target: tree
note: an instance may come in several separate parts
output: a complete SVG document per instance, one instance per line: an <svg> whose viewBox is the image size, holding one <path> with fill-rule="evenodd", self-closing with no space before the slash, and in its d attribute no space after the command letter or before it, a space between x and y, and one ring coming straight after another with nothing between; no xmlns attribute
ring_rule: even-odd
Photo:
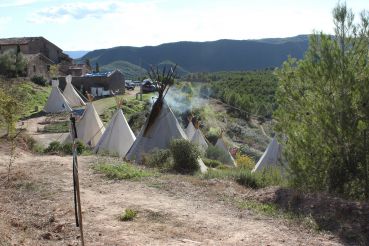
<svg viewBox="0 0 369 246"><path fill-rule="evenodd" d="M275 117L278 121L276 130L287 139L284 150L290 169L291 179L294 185L315 190L324 190L350 196L369 199L368 162L369 152L368 143L369 111L369 65L368 61L369 43L369 13L362 11L360 23L354 25L354 14L343 4L338 4L333 11L335 30L335 36L321 34L315 34L310 37L309 47L303 60L299 61L289 58L276 73L280 81L277 93L278 108L275 113Z"/></svg>
<svg viewBox="0 0 369 246"><path fill-rule="evenodd" d="M26 71L27 63L23 55L20 51L20 49L16 49L18 50L8 50L4 52L4 53L0 55L0 73L8 77L12 77L23 76L27 73L24 72Z"/></svg>
<svg viewBox="0 0 369 246"><path fill-rule="evenodd" d="M0 123L6 127L6 131L10 146L10 155L8 167L8 183L10 180L10 175L12 164L14 163L16 155L16 139L20 132L16 133L16 123L21 115L24 111L26 107L26 102L29 98L26 92L21 86L17 85L13 85L11 86L5 85L1 81L2 89L0 86Z"/></svg>
<svg viewBox="0 0 369 246"><path fill-rule="evenodd" d="M49 73L52 79L57 79L58 77L59 72L58 69L58 65L56 64L52 65L50 67Z"/></svg>
<svg viewBox="0 0 369 246"><path fill-rule="evenodd" d="M98 73L100 72L99 65L97 62L95 65L95 72Z"/></svg>

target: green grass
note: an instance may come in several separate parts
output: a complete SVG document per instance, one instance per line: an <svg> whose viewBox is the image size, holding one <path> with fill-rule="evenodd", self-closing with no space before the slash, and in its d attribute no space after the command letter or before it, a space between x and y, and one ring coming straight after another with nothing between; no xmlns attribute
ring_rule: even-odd
<svg viewBox="0 0 369 246"><path fill-rule="evenodd" d="M201 175L202 178L207 179L215 179L232 180L238 183L243 186L255 189L270 186L287 186L287 180L282 176L280 171L276 169L265 170L264 172L252 173L251 174L251 170L243 168L223 168L221 169L209 169L207 173Z"/></svg>
<svg viewBox="0 0 369 246"><path fill-rule="evenodd" d="M69 121L62 121L60 122L53 122L47 125L46 124L42 131L42 132L47 133L62 133L69 132Z"/></svg>
<svg viewBox="0 0 369 246"><path fill-rule="evenodd" d="M119 219L122 221L131 221L136 217L138 212L135 210L131 209L127 208L129 209L125 209L125 211L120 215Z"/></svg>
<svg viewBox="0 0 369 246"><path fill-rule="evenodd" d="M100 173L105 174L107 178L111 179L122 180L139 180L146 177L153 176L156 174L153 171L140 169L139 167L127 163L113 164L103 163L99 163L95 165L94 164L93 169L96 171Z"/></svg>
<svg viewBox="0 0 369 246"><path fill-rule="evenodd" d="M315 220L311 215L305 215L281 210L276 204L268 203L264 203L251 200L234 199L233 201L236 207L240 209L247 209L252 211L258 214L264 215L275 218L285 219L303 226L309 229L316 231L320 230L319 226Z"/></svg>

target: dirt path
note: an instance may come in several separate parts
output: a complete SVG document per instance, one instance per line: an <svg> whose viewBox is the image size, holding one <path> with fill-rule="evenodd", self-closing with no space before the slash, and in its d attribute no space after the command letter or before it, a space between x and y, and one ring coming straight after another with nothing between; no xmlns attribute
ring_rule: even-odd
<svg viewBox="0 0 369 246"><path fill-rule="evenodd" d="M86 245L307 245L340 245L337 239L330 235L313 233L290 225L281 220L258 215L248 210L240 210L222 198L245 192L244 188L232 185L222 184L212 181L205 181L186 176L168 175L137 181L113 181L105 179L102 175L94 173L90 168L91 163L95 162L98 157L92 156L79 157L82 202ZM0 217L5 219L0 221L0 241L7 242L11 245L78 245L78 230L74 224L71 158L55 156L38 156L19 150L13 172L12 186L4 188L4 183L0 183ZM133 222L120 222L117 217L127 208L138 210L138 216ZM8 158L5 145L0 145L0 176L3 181Z"/></svg>

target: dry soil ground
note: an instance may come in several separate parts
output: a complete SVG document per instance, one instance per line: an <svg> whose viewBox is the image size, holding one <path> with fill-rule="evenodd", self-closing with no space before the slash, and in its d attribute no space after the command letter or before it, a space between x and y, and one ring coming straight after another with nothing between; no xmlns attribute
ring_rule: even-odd
<svg viewBox="0 0 369 246"><path fill-rule="evenodd" d="M233 197L243 197L249 190L230 182L211 180L203 180L193 177L177 175L163 175L138 181L111 181L96 173L91 169L91 165L102 157L90 156L81 156L79 160L81 191L86 245L340 245L339 239L331 235L309 231L282 219L277 219L254 213L246 209L240 209L232 202ZM6 182L6 167L9 159L7 144L3 141L0 146L0 245L79 245L79 232L74 223L71 158L70 156L35 155L18 148L10 183ZM130 222L119 221L118 217L127 207L138 211L138 217Z"/></svg>
<svg viewBox="0 0 369 246"><path fill-rule="evenodd" d="M93 171L90 167L104 157L90 156L80 156L79 161L81 195L86 245L342 245L338 237L329 234L316 232L282 219L272 218L238 207L236 201L247 199L249 190L232 182L215 180L203 180L197 177L165 174L136 181L112 181ZM17 156L12 171L10 182L7 182L7 166L9 159L9 144L2 139L0 147L0 245L79 245L79 230L75 227L72 182L72 160L70 156L37 155L21 149L16 149ZM46 120L43 116L25 121L24 126L29 134L45 145L53 139L59 138L59 134L54 135L37 133L37 129L43 126L38 124ZM132 222L122 222L117 218L127 207L138 211L138 216Z"/></svg>
<svg viewBox="0 0 369 246"><path fill-rule="evenodd" d="M242 193L243 188L224 183L203 182L187 177L173 175L161 178L154 178L143 181L125 181L115 182L106 180L100 175L94 173L89 167L92 162L96 161L96 156L80 157L80 172L85 234L87 245L146 245L150 244L163 245L199 244L218 245L253 245L257 244L268 245L333 245L338 244L334 237L310 233L299 228L292 228L285 222L253 214L247 210L243 211L225 201L222 195ZM9 241L13 244L38 245L72 245L77 244L78 231L74 226L71 173L71 157L37 156L19 150L11 186L1 188L1 198L2 236L4 241ZM121 222L117 218L126 207L138 210L138 218L131 222ZM6 161L1 161L1 177L5 178L5 169ZM1 160L7 160L8 156L4 152L2 147Z"/></svg>

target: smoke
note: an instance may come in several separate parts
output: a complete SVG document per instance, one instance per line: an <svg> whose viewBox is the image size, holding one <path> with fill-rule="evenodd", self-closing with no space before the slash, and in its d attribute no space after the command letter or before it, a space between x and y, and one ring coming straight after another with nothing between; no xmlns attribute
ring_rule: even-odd
<svg viewBox="0 0 369 246"><path fill-rule="evenodd" d="M203 107L209 103L208 99L201 96L200 95L200 90L197 88L187 87L191 89L187 89L186 87L179 88L175 86L172 86L165 97L165 99L169 106L175 111L179 112L183 114Z"/></svg>

